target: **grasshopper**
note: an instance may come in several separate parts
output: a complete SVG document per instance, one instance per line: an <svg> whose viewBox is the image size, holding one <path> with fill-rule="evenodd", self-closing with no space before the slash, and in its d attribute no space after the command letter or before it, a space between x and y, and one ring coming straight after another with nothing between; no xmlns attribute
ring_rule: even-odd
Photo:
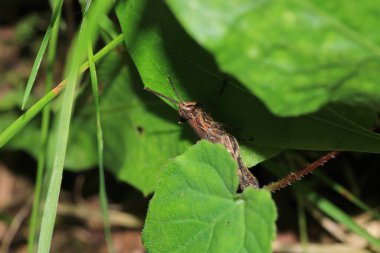
<svg viewBox="0 0 380 253"><path fill-rule="evenodd" d="M193 101L183 101L169 77L169 82L179 101L176 100L146 87L144 89L177 105L178 107L178 112L181 118L180 122L187 122L192 128L199 138L207 140L212 143L219 143L223 145L232 156L238 165L237 174L239 176L241 189L243 190L247 187L259 188L259 184L257 180L243 163L240 152L240 147L235 137L225 131L222 124L218 123L195 102Z"/></svg>
<svg viewBox="0 0 380 253"><path fill-rule="evenodd" d="M179 114L181 118L180 122L187 122L192 128L199 138L207 140L213 143L219 143L225 146L226 148L238 165L237 174L240 180L240 187L243 191L247 187L259 188L259 184L255 176L253 176L244 164L242 160L238 143L235 137L225 131L222 124L218 123L195 102L193 101L183 101L169 77L169 81L179 101L176 100L146 87L144 89L177 105ZM333 158L340 152L336 151L331 151L304 168L294 173L291 173L279 180L263 186L263 188L273 192L292 184Z"/></svg>

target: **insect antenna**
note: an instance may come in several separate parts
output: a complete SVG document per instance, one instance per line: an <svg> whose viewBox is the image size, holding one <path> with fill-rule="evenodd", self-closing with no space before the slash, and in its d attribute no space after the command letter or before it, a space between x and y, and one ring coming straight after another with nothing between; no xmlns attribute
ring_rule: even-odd
<svg viewBox="0 0 380 253"><path fill-rule="evenodd" d="M176 95L182 103L183 102L184 102L180 95L179 94L170 77L168 77L169 82L173 89Z"/></svg>
<svg viewBox="0 0 380 253"><path fill-rule="evenodd" d="M145 90L154 94L158 96L168 100L169 101L178 105L179 103L178 101L165 95L158 92L150 89L151 88L145 87L144 86L144 90Z"/></svg>

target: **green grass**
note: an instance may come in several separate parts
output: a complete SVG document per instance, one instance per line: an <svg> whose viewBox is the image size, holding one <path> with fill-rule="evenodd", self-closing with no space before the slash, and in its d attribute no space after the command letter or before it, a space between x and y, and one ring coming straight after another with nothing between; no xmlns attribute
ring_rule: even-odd
<svg viewBox="0 0 380 253"><path fill-rule="evenodd" d="M97 138L98 144L98 152L99 174L99 200L101 207L104 226L104 230L106 241L108 248L108 252L114 253L115 251L113 244L111 231L109 221L108 206L106 190L104 170L104 160L103 156L104 150L103 136L103 132L101 124L101 118L99 106L99 102L98 81L95 64L91 42L88 46L88 58L90 70L91 81L93 93L96 115Z"/></svg>
<svg viewBox="0 0 380 253"><path fill-rule="evenodd" d="M41 231L38 246L38 252L48 252L50 248L53 232L61 183L66 151L72 111L75 95L75 87L80 79L80 71L79 69L86 56L85 52L87 47L97 36L98 18L105 16L111 6L111 2L103 0L93 3L86 16L83 18L81 27L76 39L75 39L67 61L70 63L66 68L67 78L67 82L62 103L57 136L58 136L56 144L53 167L48 190L41 223Z"/></svg>
<svg viewBox="0 0 380 253"><path fill-rule="evenodd" d="M46 162L47 143L48 139L50 120L50 105L47 103L42 112L42 119L40 143L39 148L37 172L32 211L30 221L28 241L28 252L33 253L36 246L36 237L40 229L38 225L41 219L40 213L43 179ZM48 27L52 32L48 47L47 64L45 94L49 92L52 88L54 83L54 64L56 57L57 41L59 36L60 14L55 17L56 12L52 14L54 18L49 22L54 23L53 27ZM32 72L29 78L25 93L23 104L23 108L25 106L27 98L31 90L38 69L34 69L35 64L33 67ZM36 61L41 62L42 58L40 54L43 50L44 43L46 36L46 34L41 45L40 51L36 57ZM56 7L61 7L63 1L56 2ZM61 10L56 8L55 11L60 13Z"/></svg>
<svg viewBox="0 0 380 253"><path fill-rule="evenodd" d="M52 33L57 33L57 31L59 27L60 19L60 15L63 3L63 0L57 0L57 2L53 11L52 17L43 39L41 43L41 45L36 57L29 77L26 88L22 104L22 109L24 109L33 86L43 58L50 39ZM55 45L55 41L51 44Z"/></svg>
<svg viewBox="0 0 380 253"><path fill-rule="evenodd" d="M58 84L54 89L49 92L22 115L3 131L1 132L0 137L0 148L4 146L7 143L28 124L37 114L41 112L43 108L59 95L62 90L66 87L67 83L67 78ZM104 48L94 55L94 61L97 62L103 58L123 41L123 35L119 35L104 47ZM86 62L78 69L81 74L85 72L89 67L88 61Z"/></svg>

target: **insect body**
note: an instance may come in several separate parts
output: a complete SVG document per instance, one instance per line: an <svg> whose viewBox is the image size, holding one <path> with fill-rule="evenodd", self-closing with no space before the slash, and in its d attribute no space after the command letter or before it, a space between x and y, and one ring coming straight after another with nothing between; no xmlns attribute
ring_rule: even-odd
<svg viewBox="0 0 380 253"><path fill-rule="evenodd" d="M219 143L225 146L226 148L238 165L237 173L240 180L240 187L243 189L249 186L256 188L260 188L257 179L250 173L248 169L243 163L241 158L239 145L235 137L228 133L223 129L222 125L214 120L205 112L202 109L196 102L188 101L183 101L176 90L173 84L170 82L172 87L180 101L175 100L148 88L144 88L145 90L164 98L178 105L180 117L190 125L198 136L199 138L208 140L213 143Z"/></svg>

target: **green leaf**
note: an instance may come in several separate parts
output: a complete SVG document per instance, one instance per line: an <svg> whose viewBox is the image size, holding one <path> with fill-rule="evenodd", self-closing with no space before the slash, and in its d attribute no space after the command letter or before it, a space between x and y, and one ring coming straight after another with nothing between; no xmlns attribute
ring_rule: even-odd
<svg viewBox="0 0 380 253"><path fill-rule="evenodd" d="M224 77L219 71L212 57L190 39L178 24L165 5L160 1L121 1L117 8L117 13L124 35L128 52L136 65L138 71L145 86L174 98L176 97L168 81L168 76L172 79L184 99L189 100L195 100L204 104L205 110L215 111L216 114L224 109L220 106L218 93L219 93L224 84ZM281 148L265 147L246 142L245 150L244 154L249 154L244 159L250 167L280 152ZM250 137L250 135L244 136L237 135L237 137ZM241 121L240 116L234 121ZM236 97L230 97L230 99L239 99ZM237 109L233 105L230 109ZM228 124L235 128L235 124ZM134 15L129 15L129 13L134 13Z"/></svg>
<svg viewBox="0 0 380 253"><path fill-rule="evenodd" d="M274 155L283 149L330 150L342 150L380 153L380 135L367 130L377 125L376 112L362 107L349 105L331 105L323 108L318 112L305 116L282 118L274 115L253 95L235 81L231 81L224 75L219 70L211 55L206 52L187 35L162 1L130 0L121 2L117 7L117 13L125 39L127 49L135 64L145 86L171 97L176 97L166 77L170 76L183 99L203 103L205 111L211 112L215 120L226 125L227 129L237 138L248 139L253 141L241 141L240 145L250 152L245 152L244 159L251 166ZM227 80L227 85L222 94L218 95L223 85L223 80ZM263 70L257 71L253 68L248 72L266 74ZM205 27L210 23L214 22L211 15L210 20L204 23ZM308 106L301 103L297 105L303 110ZM285 93L280 90L283 96L292 95L293 92ZM255 161L248 161L252 157L258 157ZM169 104L176 109L175 105ZM230 14L224 16L228 18Z"/></svg>
<svg viewBox="0 0 380 253"><path fill-rule="evenodd" d="M238 179L236 175L236 169L237 165L225 148L221 144L216 145L201 140L198 144L189 149L182 155L171 161L162 174L156 191L150 205L143 234L144 244L149 252L271 252L271 243L275 236L275 229L276 209L269 192L262 190L255 190L249 187L241 194L235 194L238 187Z"/></svg>
<svg viewBox="0 0 380 253"><path fill-rule="evenodd" d="M380 110L380 92L378 85L380 61L380 38L377 32L380 23L378 17L380 9L379 5L372 1L350 1L338 0L321 2L316 0L302 1L298 0L282 1L265 0L211 1L207 2L196 0L187 1L169 0L167 2L180 22L189 34L212 53L222 70L234 76L252 92L275 114L285 116L294 116L314 112L330 102L335 101L356 105L364 105L374 110Z"/></svg>

